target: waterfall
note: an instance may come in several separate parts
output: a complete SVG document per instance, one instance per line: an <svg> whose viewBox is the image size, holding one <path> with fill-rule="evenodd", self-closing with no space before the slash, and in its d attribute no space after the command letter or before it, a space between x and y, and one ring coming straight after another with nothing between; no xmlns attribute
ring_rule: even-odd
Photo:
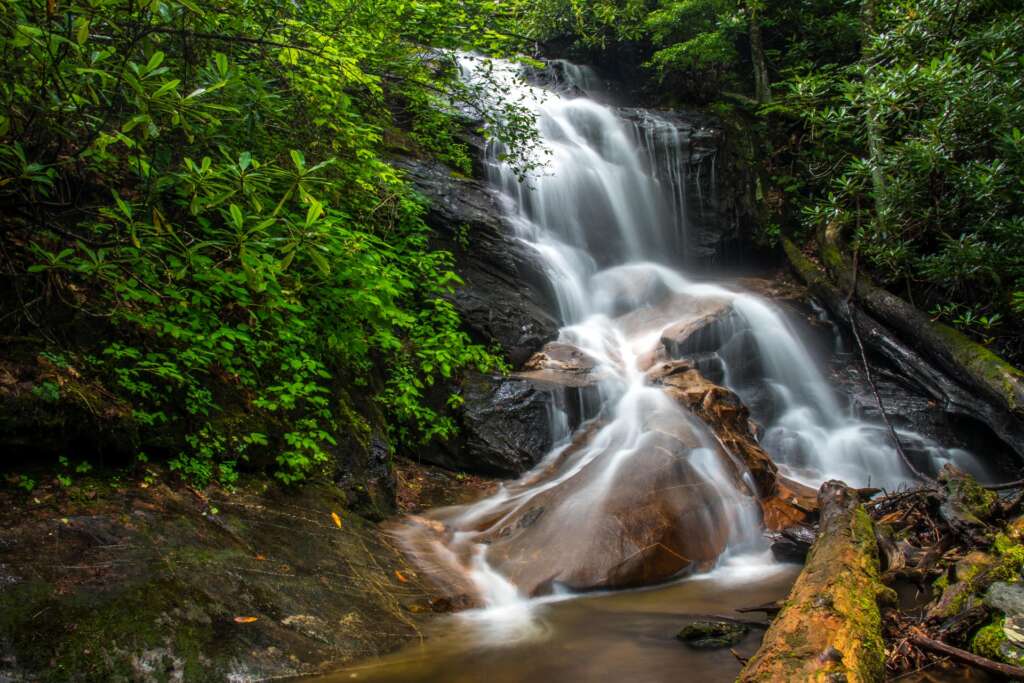
<svg viewBox="0 0 1024 683"><path fill-rule="evenodd" d="M687 195L687 187L714 187L714 155L694 149L689 132L667 115L618 109L587 95L601 83L591 71L561 61L557 69L558 86L546 88L523 81L515 64L498 62L492 67L506 95L533 107L544 156L542 169L523 182L507 163L499 142L489 142L485 160L490 180L519 239L530 246L549 277L563 326L558 339L595 361L600 409L570 435L565 419L554 420L556 447L532 470L476 504L437 511L404 532L405 548L425 567L448 578L452 592L469 594L506 614L528 597L581 589L612 588L665 578L681 566L692 572L713 567L719 557L760 547L760 510L752 477L705 425L648 380L646 360L672 324L717 314L717 323L703 331L693 361L707 377L737 392L764 430L761 444L787 476L815 487L828 478L842 478L851 485L898 485L912 480L880 425L859 420L840 402L798 335L771 302L734 287L698 282L676 268L686 260L689 230L703 216L690 214L694 198ZM908 431L901 436L918 444L933 471L947 460L970 461L969 453L948 451ZM464 77L473 80L479 57L462 56Z"/></svg>

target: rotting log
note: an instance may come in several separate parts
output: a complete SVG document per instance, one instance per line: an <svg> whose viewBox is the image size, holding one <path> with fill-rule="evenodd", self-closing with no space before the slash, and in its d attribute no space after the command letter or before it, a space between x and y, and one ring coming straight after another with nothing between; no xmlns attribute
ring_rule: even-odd
<svg viewBox="0 0 1024 683"><path fill-rule="evenodd" d="M900 334L903 339L910 340L921 353L966 386L984 395L988 400L1015 417L1019 423L1024 424L1024 373L984 346L975 342L959 331L932 320L913 305L873 283L864 273L856 274L842 254L838 229L833 225L819 233L819 254L826 269L841 291L853 291L857 300L868 313Z"/></svg>
<svg viewBox="0 0 1024 683"><path fill-rule="evenodd" d="M913 383L918 390L939 402L947 413L968 416L985 424L1020 456L1024 459L1024 416L1009 410L1006 402L992 399L989 392L980 392L959 373L951 372L938 359L932 360L901 341L904 331L894 325L890 327L875 316L858 308L869 303L861 296L850 308L845 305L846 294L828 273L808 258L789 239L783 239L784 250L795 273L807 286L812 296L825 306L834 317L848 327L855 323L858 327L864 343L871 351L883 357L899 370L901 376ZM917 311L918 325L937 326ZM870 285L862 282L863 274L858 281L858 293L862 295ZM922 342L917 334L908 337L920 348ZM846 271L851 284L853 272ZM964 337L944 326L940 326L945 330ZM993 356L986 348L978 347ZM969 344L977 345L963 338Z"/></svg>
<svg viewBox="0 0 1024 683"><path fill-rule="evenodd" d="M893 600L893 592L880 583L878 551L871 520L861 505L855 490L838 481L829 481L822 485L818 495L821 518L819 534L808 555L807 562L782 609L772 622L758 651L742 670L738 680L745 683L760 681L821 681L844 680L850 683L864 683L883 680L885 655L878 602L880 598Z"/></svg>

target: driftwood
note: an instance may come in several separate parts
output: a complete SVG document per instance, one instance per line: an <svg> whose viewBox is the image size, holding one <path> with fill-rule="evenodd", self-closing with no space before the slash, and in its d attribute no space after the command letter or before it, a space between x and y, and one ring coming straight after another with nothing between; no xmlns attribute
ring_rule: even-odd
<svg viewBox="0 0 1024 683"><path fill-rule="evenodd" d="M929 637L920 632L914 632L909 637L910 642L922 648L949 656L961 662L986 671L1019 680L1024 680L1024 668L1010 665L994 661L952 646Z"/></svg>
<svg viewBox="0 0 1024 683"><path fill-rule="evenodd" d="M967 642L971 633L981 626L989 619L990 609L983 604L979 604L952 615L941 622L933 629L933 634L948 644L952 642L959 643Z"/></svg>
<svg viewBox="0 0 1024 683"><path fill-rule="evenodd" d="M845 680L851 683L881 681L884 676L885 652L882 639L880 611L877 602L880 596L892 597L892 592L879 582L878 552L871 520L859 502L856 491L839 482L831 481L822 485L818 495L821 512L820 530L806 563L785 604L768 629L760 649L744 668L738 680L744 682L767 681Z"/></svg>
<svg viewBox="0 0 1024 683"><path fill-rule="evenodd" d="M859 280L857 288L859 306L846 307L843 286L848 289L852 283L852 272L848 269L842 271L846 277L835 279L808 258L789 239L783 239L783 246L791 266L798 276L807 286L812 295L824 305L834 317L848 327L855 324L866 348L888 360L917 390L939 402L947 413L969 416L984 423L1020 456L1024 459L1024 415L1010 410L1007 401L994 399L989 391L981 391L961 373L950 371L930 353L920 334L907 334L904 328L888 322L889 315L883 320L870 306L866 293L879 290ZM920 326L937 326L915 309L914 324ZM964 338L965 344L971 344L1002 363L998 356ZM913 340L913 349L900 339Z"/></svg>

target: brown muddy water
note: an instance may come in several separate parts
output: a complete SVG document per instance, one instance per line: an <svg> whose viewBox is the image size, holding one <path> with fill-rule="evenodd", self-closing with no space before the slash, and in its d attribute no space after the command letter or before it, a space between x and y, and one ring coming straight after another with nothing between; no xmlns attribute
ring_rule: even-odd
<svg viewBox="0 0 1024 683"><path fill-rule="evenodd" d="M504 683L564 681L651 683L690 681L734 681L742 663L727 649L695 650L674 638L681 627L695 620L719 615L755 621L761 614L738 614L734 608L761 604L785 597L800 568L795 565L766 565L766 558L740 558L711 573L652 588L582 596L528 604L504 614L474 611L440 617L431 625L422 643L394 654L314 680L318 683L339 683L351 681L389 682ZM739 656L749 657L756 651L764 631L754 627L734 649Z"/></svg>

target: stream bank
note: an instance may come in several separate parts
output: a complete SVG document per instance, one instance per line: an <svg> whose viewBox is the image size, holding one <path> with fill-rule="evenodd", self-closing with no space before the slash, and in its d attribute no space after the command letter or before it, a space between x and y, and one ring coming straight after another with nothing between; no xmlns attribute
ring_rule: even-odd
<svg viewBox="0 0 1024 683"><path fill-rule="evenodd" d="M245 478L233 492L211 487L204 491L174 484L154 469L149 478L84 477L65 487L44 482L31 493L0 491L0 681L259 681L329 671L421 641L428 614L439 608L416 574L374 522L351 510L342 490L331 482L312 482L300 488L285 488L267 478ZM398 505L406 513L422 506L456 502L490 484L485 481L402 462L397 471Z"/></svg>

